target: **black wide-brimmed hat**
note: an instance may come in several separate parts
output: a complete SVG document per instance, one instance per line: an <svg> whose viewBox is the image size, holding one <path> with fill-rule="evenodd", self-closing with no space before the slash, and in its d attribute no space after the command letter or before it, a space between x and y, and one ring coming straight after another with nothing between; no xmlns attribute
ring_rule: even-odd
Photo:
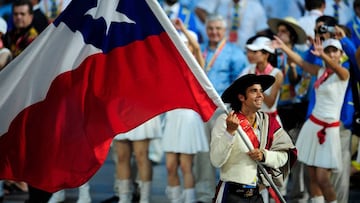
<svg viewBox="0 0 360 203"><path fill-rule="evenodd" d="M263 90L264 91L270 87L275 81L274 77L270 75L262 75L248 74L239 78L232 83L224 92L221 97L224 103L232 103L237 101L238 99L238 94L240 93L244 94L246 89L254 84L260 84Z"/></svg>

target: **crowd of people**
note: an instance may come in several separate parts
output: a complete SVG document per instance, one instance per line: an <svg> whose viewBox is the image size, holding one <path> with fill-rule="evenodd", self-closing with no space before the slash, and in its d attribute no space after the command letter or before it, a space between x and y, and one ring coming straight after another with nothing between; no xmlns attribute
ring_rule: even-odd
<svg viewBox="0 0 360 203"><path fill-rule="evenodd" d="M129 132L115 136L112 148L115 165L114 196L102 203L129 203L136 200L141 203L147 203L151 201L152 163L161 161L164 153L167 172L167 187L163 189L170 203L215 202L272 202L280 202L285 196L288 202L337 202L344 203L348 201L351 176L360 172L360 146L357 138L360 134L360 104L359 100L360 62L360 0L158 0L161 6L179 34L223 101L229 105L229 110L218 109L209 121L204 123L196 112L188 109L177 109L156 117ZM13 59L19 55L65 8L70 0L16 0L12 1L0 1L0 38L0 72ZM15 188L38 195L42 192L25 183L3 180L0 184L0 202ZM46 202L53 203L64 202L65 190L54 193L45 193L35 200L30 194L28 202ZM91 203L90 184L85 183L79 190L78 203Z"/></svg>

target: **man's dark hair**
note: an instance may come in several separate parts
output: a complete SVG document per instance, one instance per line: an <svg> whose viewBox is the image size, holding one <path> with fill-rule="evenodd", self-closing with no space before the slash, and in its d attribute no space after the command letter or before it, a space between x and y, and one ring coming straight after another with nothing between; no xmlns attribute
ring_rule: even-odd
<svg viewBox="0 0 360 203"><path fill-rule="evenodd" d="M33 14L33 7L31 2L29 1L31 0L16 0L13 2L12 9L13 11L14 9L14 7L20 6L27 5L29 9L29 13L32 14Z"/></svg>
<svg viewBox="0 0 360 203"><path fill-rule="evenodd" d="M321 8L324 3L325 5L325 0L305 0L305 9L309 11L316 9L317 9Z"/></svg>
<svg viewBox="0 0 360 203"><path fill-rule="evenodd" d="M231 103L230 104L231 109L235 111L236 112L240 112L242 107L242 102L238 99L236 100ZM238 94L239 94L243 95L245 100L247 99L246 93L246 89L248 88L243 88L245 89L240 90Z"/></svg>
<svg viewBox="0 0 360 203"><path fill-rule="evenodd" d="M325 15L321 16L316 19L316 23L323 22L325 25L330 26L335 26L339 23L338 22L335 18L331 16L330 16Z"/></svg>

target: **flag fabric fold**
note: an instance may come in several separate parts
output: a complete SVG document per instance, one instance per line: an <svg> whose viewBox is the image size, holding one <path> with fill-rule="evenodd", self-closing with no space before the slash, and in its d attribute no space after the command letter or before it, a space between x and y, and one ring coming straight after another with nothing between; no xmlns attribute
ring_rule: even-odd
<svg viewBox="0 0 360 203"><path fill-rule="evenodd" d="M209 119L217 107L224 108L223 103L201 69L182 43L173 27L156 0L73 0L63 13L26 49L0 73L0 155L0 179L5 179L25 181L37 188L52 192L66 188L78 187L90 179L102 165L105 160L113 137L119 133L127 132L153 117L176 108L189 108L199 113L205 121Z"/></svg>

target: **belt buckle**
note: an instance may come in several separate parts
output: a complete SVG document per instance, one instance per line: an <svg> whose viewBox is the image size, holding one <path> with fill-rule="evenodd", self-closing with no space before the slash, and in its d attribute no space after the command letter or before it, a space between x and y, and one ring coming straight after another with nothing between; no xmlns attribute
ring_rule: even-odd
<svg viewBox="0 0 360 203"><path fill-rule="evenodd" d="M254 193L253 189L250 189L246 190L246 191L244 195L244 197L251 197L255 194Z"/></svg>

